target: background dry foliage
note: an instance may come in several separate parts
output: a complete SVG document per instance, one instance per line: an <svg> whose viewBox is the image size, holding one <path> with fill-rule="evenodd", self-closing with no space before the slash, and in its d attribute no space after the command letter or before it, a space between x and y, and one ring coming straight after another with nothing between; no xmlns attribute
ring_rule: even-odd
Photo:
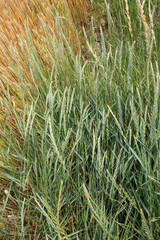
<svg viewBox="0 0 160 240"><path fill-rule="evenodd" d="M16 57L20 63L20 67L23 73L25 73L28 75L28 79L32 79L29 69L27 67L25 56L27 56L27 47L25 46L26 34L26 28L29 27L35 47L43 62L49 69L51 68L49 59L44 48L42 43L46 43L47 41L46 36L44 32L44 26L47 31L49 39L52 39L53 31L54 31L53 24L56 20L56 17L61 17L61 29L67 39L67 40L76 53L79 49L78 34L78 26L84 25L87 13L88 5L86 0L81 1L81 0L74 1L68 0L53 1L47 0L43 1L36 0L32 1L26 0L19 1L13 0L15 1L6 0L8 1L0 1L0 33L1 31L0 40L0 66L1 76L3 83L7 83L8 86L10 86L10 92L13 97L12 102L14 106L20 107L21 104L20 101L14 99L16 94L20 94L16 91L18 90L17 79L10 65L10 61L15 62ZM13 56L12 52L14 47L15 59ZM31 80L28 84L34 85L33 81ZM6 75L11 81L6 80ZM54 53L52 49L53 57ZM10 58L9 60L8 55Z"/></svg>
<svg viewBox="0 0 160 240"><path fill-rule="evenodd" d="M25 78L24 88L27 88L34 92L34 96L36 99L36 84L32 77L32 73L30 70L31 62L28 61L29 53L26 42L27 38L31 43L35 56L40 59L41 63L39 65L41 69L45 64L45 68L51 71L52 65L49 54L44 47L46 44L48 50L54 59L55 53L53 47L47 42L52 41L53 33L56 37L57 42L65 40L59 39L59 31L71 46L75 53L79 52L80 46L78 37L82 32L82 26L85 25L88 8L87 0L76 0L78 1L70 0L44 0L46 1L35 0L31 1L25 0L20 1L16 0L10 1L1 0L0 4L0 75L4 90L1 84L0 91L0 96L2 103L6 100L21 113L22 103L22 98L19 87L19 82L16 69L19 68L19 74ZM10 109L10 113L11 117L10 121L14 125L15 112ZM0 108L0 119L3 119L5 114L5 108L3 108L3 112ZM23 89L25 93L24 100L25 98L29 104L28 97L28 92ZM61 18L57 27L56 20L57 18ZM15 134L19 135L20 134L15 128ZM59 64L61 64L61 58L59 55ZM8 116L6 121L9 121ZM64 75L66 70L64 68ZM7 94L4 94L5 90ZM7 95L9 90L9 96ZM4 143L0 144L4 146Z"/></svg>

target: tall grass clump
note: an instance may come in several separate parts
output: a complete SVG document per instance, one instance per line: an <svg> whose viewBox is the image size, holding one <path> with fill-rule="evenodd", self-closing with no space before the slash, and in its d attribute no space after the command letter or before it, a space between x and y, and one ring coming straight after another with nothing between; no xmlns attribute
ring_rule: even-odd
<svg viewBox="0 0 160 240"><path fill-rule="evenodd" d="M2 1L0 27L2 34L0 38L0 154L0 210L1 214L0 227L0 235L1 239L107 239L121 240L136 239L158 239L160 235L160 208L159 203L160 191L160 92L159 53L159 35L157 28L159 20L158 1L81 1L44 1L43 5L39 0L25 1L12 3L8 1ZM102 14L97 10L101 9Z"/></svg>

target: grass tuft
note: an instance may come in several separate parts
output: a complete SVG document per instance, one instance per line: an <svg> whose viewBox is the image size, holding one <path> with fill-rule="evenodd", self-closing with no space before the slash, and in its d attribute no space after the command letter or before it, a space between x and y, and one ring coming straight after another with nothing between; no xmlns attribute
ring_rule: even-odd
<svg viewBox="0 0 160 240"><path fill-rule="evenodd" d="M46 0L42 2L38 0L8 1L0 2L0 69L0 202L0 239L7 239L105 239L146 239L155 240L160 236L160 209L159 205L160 189L160 113L159 34L157 28L159 22L158 1L154 0L144 1L116 1L106 0L98 1L66 0L52 1Z"/></svg>

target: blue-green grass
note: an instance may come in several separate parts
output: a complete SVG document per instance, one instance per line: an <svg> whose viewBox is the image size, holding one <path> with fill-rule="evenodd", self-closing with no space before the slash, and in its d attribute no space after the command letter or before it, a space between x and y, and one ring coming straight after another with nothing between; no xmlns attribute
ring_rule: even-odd
<svg viewBox="0 0 160 240"><path fill-rule="evenodd" d="M27 65L35 85L30 84L27 73L21 71L17 58L11 65L19 81L21 109L14 108L11 98L11 93L2 79L0 83L3 90L4 101L1 107L5 114L1 121L1 139L0 157L2 163L0 173L1 179L8 182L4 189L6 194L2 201L2 223L1 227L2 239L85 239L89 240L114 239L124 240L135 239L158 239L160 235L160 208L159 204L160 194L160 85L159 62L159 36L155 29L156 43L151 28L150 19L146 17L148 26L148 43L146 42L144 25L139 12L139 8L135 1L128 1L129 3L133 33L133 40L131 38L125 13L126 9L122 1L98 1L103 10L104 20L97 14L98 2L94 7L91 0L93 18L83 30L83 50L76 54L68 43L64 33L57 22L57 32L53 34L51 40L45 31L47 41L43 46L47 53L51 69L43 64L43 57L34 46L29 28L26 23L26 33L27 39L24 43L27 47ZM7 214L12 215L13 230L9 231L3 224L7 218ZM158 19L157 1L152 1L151 8L155 9L153 18L156 26ZM144 3L145 13L148 17L148 2ZM105 29L104 21L108 22Z"/></svg>

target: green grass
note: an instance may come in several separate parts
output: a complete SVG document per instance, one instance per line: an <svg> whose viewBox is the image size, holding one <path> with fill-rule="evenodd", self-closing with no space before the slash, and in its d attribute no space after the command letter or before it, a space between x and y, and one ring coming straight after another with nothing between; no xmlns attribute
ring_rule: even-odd
<svg viewBox="0 0 160 240"><path fill-rule="evenodd" d="M84 39L84 48L77 55L68 42L57 19L52 38L47 33L47 29L44 25L44 34L47 40L45 44L39 40L46 52L51 69L43 63L45 58L35 47L29 27L26 24L26 32L27 40L23 42L28 52L22 51L26 59L26 72L22 71L13 47L11 53L14 58L10 63L18 82L20 94L15 100L21 102L21 109L13 107L10 81L8 77L8 86L3 80L0 82L3 93L1 108L4 114L1 120L0 143L0 157L1 165L0 176L6 194L1 203L2 214L0 228L2 239L85 239L89 240L108 239L120 240L139 239L150 240L159 239L160 231L160 110L159 37L158 29L153 29L156 37L155 43L148 11L148 1L144 5L146 19L148 26L148 42L146 42L144 24L141 18L139 6L133 1L129 1L130 12L133 34L133 40L131 38L127 22L125 1L98 1L91 10L93 17L83 31ZM151 1L151 9L155 9L153 17L155 28L159 25L158 1ZM98 15L99 5L103 11L103 17ZM12 229L9 230L8 214L11 219ZM34 84L31 84L30 75Z"/></svg>

